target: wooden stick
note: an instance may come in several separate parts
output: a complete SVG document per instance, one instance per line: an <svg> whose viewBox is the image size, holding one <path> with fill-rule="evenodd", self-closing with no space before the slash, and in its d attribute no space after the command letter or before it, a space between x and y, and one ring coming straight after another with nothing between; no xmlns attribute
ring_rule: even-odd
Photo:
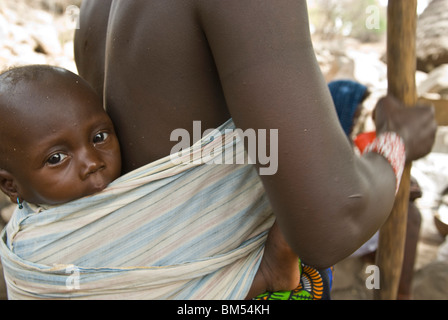
<svg viewBox="0 0 448 320"><path fill-rule="evenodd" d="M415 105L417 100L415 79L416 67L416 52L415 47L417 16L416 12L417 0L389 0L388 7L387 55L388 73L388 93L398 98L407 106ZM411 165L407 165L404 171L399 190L396 197L393 209L388 219L380 230L378 249L376 257L376 263L380 271L380 290L375 290L374 298L384 300L396 300L403 261L409 198Z"/></svg>

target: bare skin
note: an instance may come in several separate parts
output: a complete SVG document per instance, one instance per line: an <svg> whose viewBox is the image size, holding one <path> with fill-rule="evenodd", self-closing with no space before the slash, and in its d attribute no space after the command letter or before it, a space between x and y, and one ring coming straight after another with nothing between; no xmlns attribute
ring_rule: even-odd
<svg viewBox="0 0 448 320"><path fill-rule="evenodd" d="M277 218L279 228L293 252L309 264L321 268L331 266L350 254L372 236L389 215L394 199L395 179L391 166L381 155L371 153L361 158L355 156L339 124L329 91L317 63L309 33L306 0L267 1L259 0L193 0L187 1L137 0L85 1L81 13L81 27L76 36L76 55L80 74L98 88L104 85L104 104L116 127L122 148L124 171L126 172L168 155L174 143L169 141L170 133L177 128L192 130L193 121L201 120L203 129L217 127L231 117L239 129L279 129L279 166L276 175L261 177ZM402 107L389 97L381 101L377 113L378 132L393 130L402 136L406 144L408 160L413 160L429 152L434 140L436 126L433 111L428 108L415 108L402 118ZM95 24L107 24L107 32L87 33L94 17ZM91 74L105 74L104 82L96 80ZM291 287L294 281L287 281ZM103 58L104 65L98 63Z"/></svg>

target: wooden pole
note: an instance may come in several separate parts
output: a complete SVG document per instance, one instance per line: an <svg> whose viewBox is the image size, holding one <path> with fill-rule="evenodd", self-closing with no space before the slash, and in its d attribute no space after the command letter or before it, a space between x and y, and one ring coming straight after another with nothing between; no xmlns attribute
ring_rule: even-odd
<svg viewBox="0 0 448 320"><path fill-rule="evenodd" d="M398 98L407 106L413 106L417 101L415 78L416 68L416 46L417 0L389 0L387 17L388 21L387 42L388 88L388 93ZM406 165L392 211L388 219L381 228L380 232L376 263L380 271L380 289L375 291L374 298L384 300L396 300L403 261L410 187L410 175L411 165Z"/></svg>

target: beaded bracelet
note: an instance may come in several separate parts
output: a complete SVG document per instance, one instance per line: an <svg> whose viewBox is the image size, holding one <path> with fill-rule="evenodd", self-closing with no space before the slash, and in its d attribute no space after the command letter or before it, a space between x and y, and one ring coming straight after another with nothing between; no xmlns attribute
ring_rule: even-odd
<svg viewBox="0 0 448 320"><path fill-rule="evenodd" d="M403 139L400 136L393 132L387 132L381 134L376 138L366 148L363 153L374 152L378 153L385 157L391 165L395 174L396 178L396 188L395 195L398 191L405 165L406 156L405 151L405 147Z"/></svg>

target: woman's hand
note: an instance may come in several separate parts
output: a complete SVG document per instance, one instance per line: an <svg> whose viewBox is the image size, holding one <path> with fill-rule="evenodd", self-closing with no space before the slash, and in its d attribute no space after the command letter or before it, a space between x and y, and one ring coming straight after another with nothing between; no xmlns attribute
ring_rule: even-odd
<svg viewBox="0 0 448 320"><path fill-rule="evenodd" d="M397 133L403 138L406 149L406 161L409 162L420 158L428 154L431 150L435 140L435 136L437 128L437 124L435 118L434 108L430 106L417 105L411 108L405 107L399 100L392 96L388 95L378 101L374 114L375 123L378 134L383 132L392 131Z"/></svg>

